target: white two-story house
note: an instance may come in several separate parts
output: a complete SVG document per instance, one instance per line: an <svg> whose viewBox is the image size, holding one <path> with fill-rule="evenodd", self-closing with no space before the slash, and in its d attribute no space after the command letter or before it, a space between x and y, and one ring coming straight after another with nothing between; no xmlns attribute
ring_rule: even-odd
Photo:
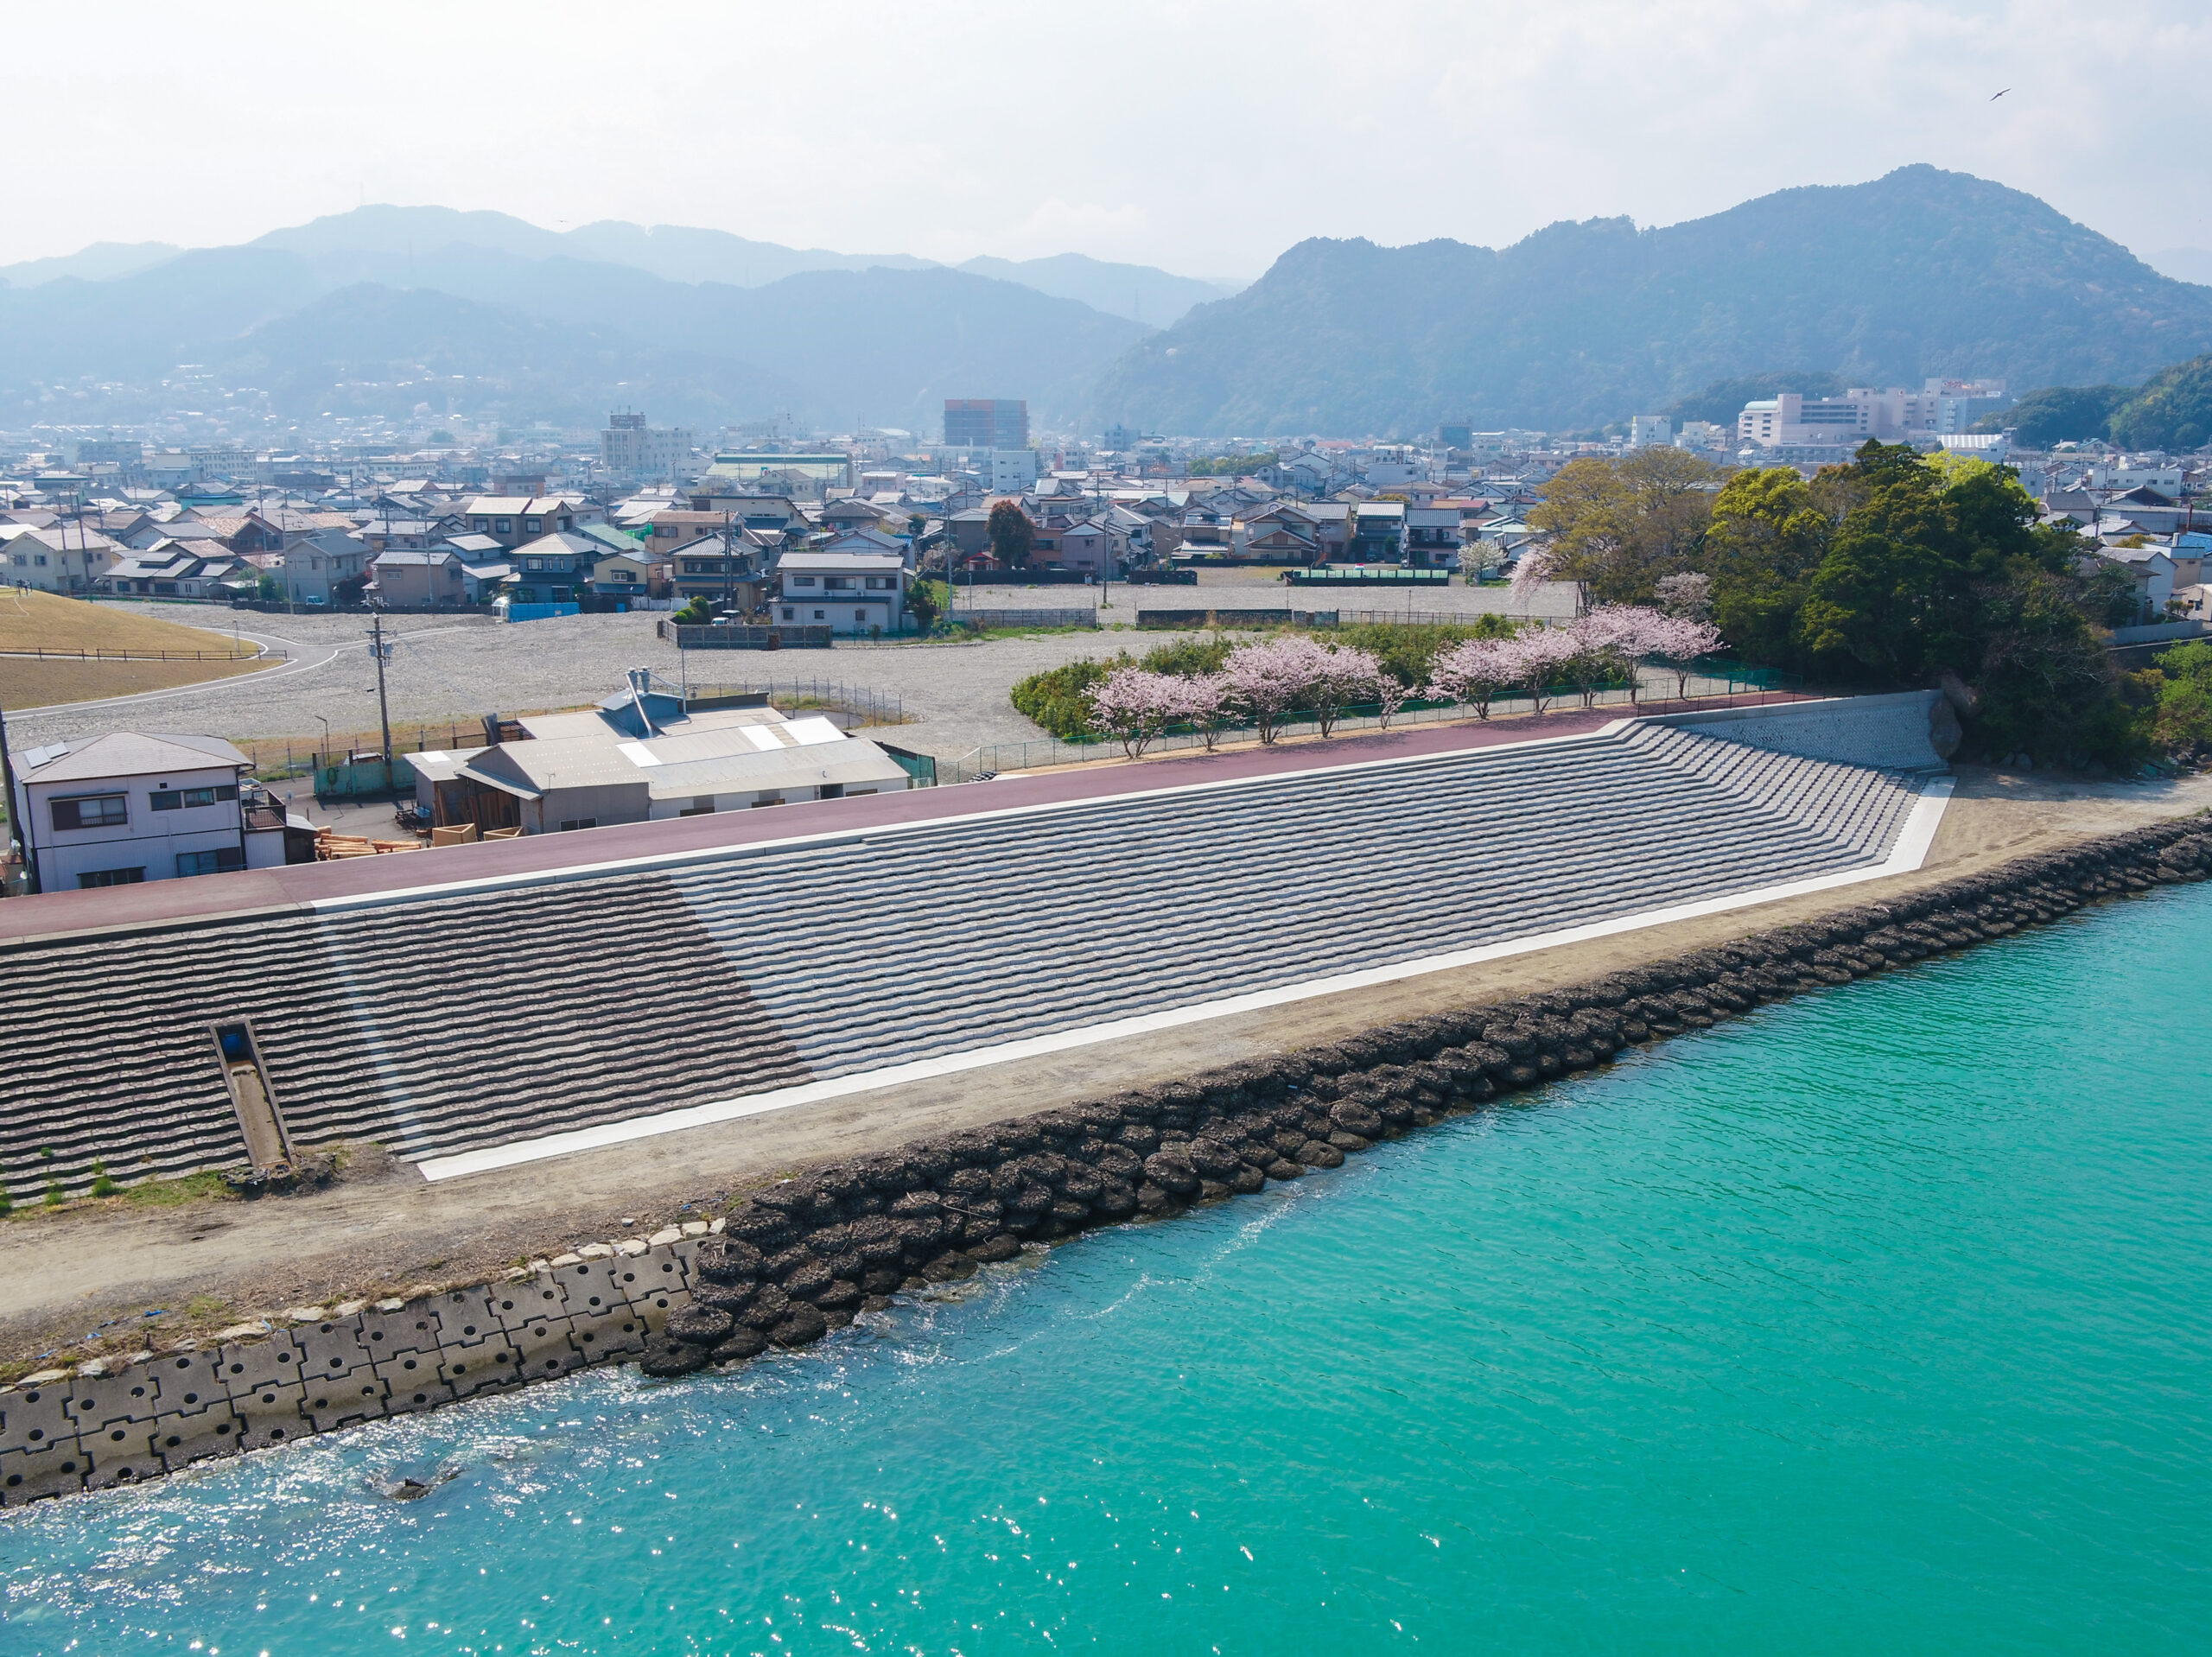
<svg viewBox="0 0 2212 1657"><path fill-rule="evenodd" d="M36 869L39 890L48 892L278 866L285 862L283 812L241 797L241 781L251 770L251 760L227 741L207 736L113 733L87 740L34 748L22 756L16 766L14 818L26 860Z"/></svg>
<svg viewBox="0 0 2212 1657"><path fill-rule="evenodd" d="M866 636L899 632L905 625L905 595L907 574L904 558L897 552L792 551L785 553L777 567L778 593L775 614L780 622L801 625L828 625L837 634Z"/></svg>

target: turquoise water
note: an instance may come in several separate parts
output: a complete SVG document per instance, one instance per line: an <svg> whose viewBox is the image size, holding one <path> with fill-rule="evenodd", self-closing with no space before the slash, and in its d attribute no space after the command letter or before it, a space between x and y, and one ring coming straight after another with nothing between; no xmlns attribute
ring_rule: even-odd
<svg viewBox="0 0 2212 1657"><path fill-rule="evenodd" d="M1340 1172L1161 1225L1103 1233L802 1355L671 1385L607 1373L0 1521L0 1652L238 1654L1116 1651L2184 1652L2212 1642L2212 1096L2202 1057L2202 961L2212 936L2212 887L2160 892L1963 955L1764 1011L1500 1110L1383 1146ZM458 1476L414 1504L380 1500L367 1481L449 1463Z"/></svg>

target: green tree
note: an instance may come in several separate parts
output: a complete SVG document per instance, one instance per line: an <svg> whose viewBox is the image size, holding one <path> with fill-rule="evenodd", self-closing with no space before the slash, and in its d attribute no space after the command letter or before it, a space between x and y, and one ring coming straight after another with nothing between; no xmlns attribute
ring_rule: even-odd
<svg viewBox="0 0 2212 1657"><path fill-rule="evenodd" d="M2173 753L2201 753L2212 749L2212 644L2196 640L2160 653L2156 659L2159 683L2153 737L2159 747Z"/></svg>
<svg viewBox="0 0 2212 1657"><path fill-rule="evenodd" d="M1004 498L993 505L987 521L987 535L993 556L1003 566L1016 568L1027 568L1034 543L1034 527L1016 502Z"/></svg>
<svg viewBox="0 0 2212 1657"><path fill-rule="evenodd" d="M1838 524L1799 612L1797 639L1808 654L1831 671L1891 682L1916 682L1932 670L1973 671L1981 634L1976 611L1989 587L2004 582L2016 569L2054 574L2063 554L2031 535L2037 508L2012 472L1982 464L1947 467L1929 464L1909 446L1868 442L1849 467L1866 492Z"/></svg>
<svg viewBox="0 0 2212 1657"><path fill-rule="evenodd" d="M918 580L908 586L906 607L921 628L929 630L950 613L952 595L950 587L946 582L932 580Z"/></svg>
<svg viewBox="0 0 2212 1657"><path fill-rule="evenodd" d="M1719 469L1687 451L1649 447L1620 460L1594 456L1570 461L1546 485L1544 501L1527 513L1529 525L1548 536L1543 571L1551 579L1576 583L1580 605L1649 603L1658 579L1688 568L1709 518Z"/></svg>
<svg viewBox="0 0 2212 1657"><path fill-rule="evenodd" d="M1732 476L1714 498L1711 524L1699 552L1698 566L1710 579L1714 621L1748 659L1775 663L1793 659L1796 622L1833 533L1834 521L1816 499L1813 490L1793 467L1746 468Z"/></svg>

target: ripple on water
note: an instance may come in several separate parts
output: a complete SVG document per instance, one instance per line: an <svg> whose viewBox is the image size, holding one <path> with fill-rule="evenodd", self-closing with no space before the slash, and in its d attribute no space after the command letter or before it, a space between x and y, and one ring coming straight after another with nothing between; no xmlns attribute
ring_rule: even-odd
<svg viewBox="0 0 2212 1657"><path fill-rule="evenodd" d="M2212 1144L2191 1000L2212 913L2202 886L2158 893L1962 955L1764 1011L1356 1159L1345 1170L1160 1225L1108 1231L863 1322L810 1352L669 1384L610 1370L22 1514L0 1523L0 1646L25 1654L78 1650L580 1652L1363 1649L1404 1641L1442 1648L2192 1650L2212 1620L2212 1320L2200 1287L2212 1260ZM456 1476L404 1504L374 1486L448 1467Z"/></svg>

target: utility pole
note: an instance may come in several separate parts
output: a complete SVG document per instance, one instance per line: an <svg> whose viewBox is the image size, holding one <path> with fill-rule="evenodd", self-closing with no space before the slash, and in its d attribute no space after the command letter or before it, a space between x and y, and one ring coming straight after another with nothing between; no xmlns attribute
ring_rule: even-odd
<svg viewBox="0 0 2212 1657"><path fill-rule="evenodd" d="M372 613L372 647L377 667L381 734L387 784L397 791L395 763L392 752L385 680L385 664L392 647L386 642L381 631L381 609Z"/></svg>

